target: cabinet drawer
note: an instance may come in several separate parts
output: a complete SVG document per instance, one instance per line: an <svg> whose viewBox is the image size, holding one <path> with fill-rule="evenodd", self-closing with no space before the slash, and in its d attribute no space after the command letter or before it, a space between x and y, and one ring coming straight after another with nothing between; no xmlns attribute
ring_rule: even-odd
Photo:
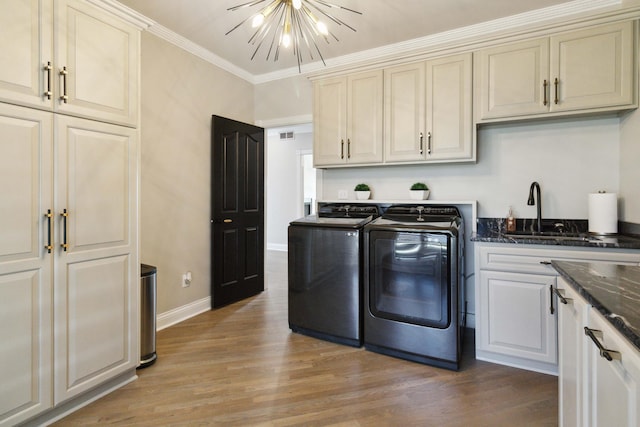
<svg viewBox="0 0 640 427"><path fill-rule="evenodd" d="M640 263L640 251L613 249L574 248L558 247L560 249L538 248L540 246L528 245L483 244L476 247L477 261L477 268L484 270L492 270L539 274L557 275L556 271L550 265L546 264L552 260L581 261L600 261L634 265Z"/></svg>

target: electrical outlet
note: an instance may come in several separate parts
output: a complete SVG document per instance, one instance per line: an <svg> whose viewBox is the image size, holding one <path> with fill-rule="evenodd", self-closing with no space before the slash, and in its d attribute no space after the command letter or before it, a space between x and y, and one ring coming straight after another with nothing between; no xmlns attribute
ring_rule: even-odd
<svg viewBox="0 0 640 427"><path fill-rule="evenodd" d="M183 288L188 287L191 285L192 277L192 273L189 271L182 275L182 286Z"/></svg>
<svg viewBox="0 0 640 427"><path fill-rule="evenodd" d="M348 199L348 194L347 190L338 190L338 199Z"/></svg>

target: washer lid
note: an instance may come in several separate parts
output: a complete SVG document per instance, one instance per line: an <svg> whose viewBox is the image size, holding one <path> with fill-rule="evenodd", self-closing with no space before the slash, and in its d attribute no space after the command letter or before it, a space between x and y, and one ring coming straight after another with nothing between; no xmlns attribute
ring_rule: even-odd
<svg viewBox="0 0 640 427"><path fill-rule="evenodd" d="M336 218L328 217L319 217L316 215L311 215L295 220L290 223L291 226L309 226L322 227L345 228L361 228L373 219L372 215L364 218L346 218L340 217Z"/></svg>

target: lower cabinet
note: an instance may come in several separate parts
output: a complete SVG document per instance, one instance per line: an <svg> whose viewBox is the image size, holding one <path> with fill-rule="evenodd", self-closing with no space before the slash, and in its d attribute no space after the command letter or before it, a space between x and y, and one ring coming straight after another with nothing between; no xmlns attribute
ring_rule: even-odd
<svg viewBox="0 0 640 427"><path fill-rule="evenodd" d="M477 242L475 248L476 282L475 286L476 308L476 359L556 375L558 371L557 326L558 298L551 293L556 285L557 273L550 265L550 260L597 261L617 262L623 264L638 264L640 257L639 251L607 250L561 246L553 247L538 245L523 245Z"/></svg>
<svg viewBox="0 0 640 427"><path fill-rule="evenodd" d="M478 310L488 315L480 317L479 333L477 337L478 347L482 349L478 355L482 357L485 352L492 352L496 358L500 355L527 360L536 370L552 372L557 361L556 340L556 317L550 310L552 298L549 291L555 284L556 276L492 271L481 271L480 276L479 294L476 299L481 305ZM510 359L504 358L503 363L511 364Z"/></svg>
<svg viewBox="0 0 640 427"><path fill-rule="evenodd" d="M559 352L560 356L559 375L559 425L564 427L583 426L595 426L637 427L640 423L640 352L627 341L598 311L593 308L568 285L561 277L558 281L558 291L568 300L566 305L561 304L559 315ZM590 337L584 332L589 331Z"/></svg>
<svg viewBox="0 0 640 427"><path fill-rule="evenodd" d="M0 312L0 426L14 425L57 408L121 375L134 374L137 362L139 266L137 251L137 133L135 129L66 116L0 103L0 190L3 196L0 203Z"/></svg>
<svg viewBox="0 0 640 427"><path fill-rule="evenodd" d="M585 323L587 314L587 303L581 296L568 285L564 279L558 277L557 289L559 294L564 298L564 303L561 299L558 309L558 360L559 387L558 391L559 407L559 426L584 426L583 405L584 394L583 390L584 364L584 342L585 336L582 328Z"/></svg>

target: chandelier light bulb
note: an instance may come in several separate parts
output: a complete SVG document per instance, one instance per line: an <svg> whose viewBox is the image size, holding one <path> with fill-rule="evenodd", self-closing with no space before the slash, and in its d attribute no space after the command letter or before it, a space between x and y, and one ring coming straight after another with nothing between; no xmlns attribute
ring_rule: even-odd
<svg viewBox="0 0 640 427"><path fill-rule="evenodd" d="M299 10L301 8L302 4L302 0L292 0L292 4L295 9Z"/></svg>
<svg viewBox="0 0 640 427"><path fill-rule="evenodd" d="M286 48L288 48L291 44L291 38L290 34L286 33L282 35L282 45Z"/></svg>
<svg viewBox="0 0 640 427"><path fill-rule="evenodd" d="M252 27L255 28L256 28L262 25L265 19L265 16L261 13L259 13L253 17L252 22Z"/></svg>
<svg viewBox="0 0 640 427"><path fill-rule="evenodd" d="M317 28L319 32L323 35L328 35L328 29L325 23L321 21L318 21L317 24Z"/></svg>

